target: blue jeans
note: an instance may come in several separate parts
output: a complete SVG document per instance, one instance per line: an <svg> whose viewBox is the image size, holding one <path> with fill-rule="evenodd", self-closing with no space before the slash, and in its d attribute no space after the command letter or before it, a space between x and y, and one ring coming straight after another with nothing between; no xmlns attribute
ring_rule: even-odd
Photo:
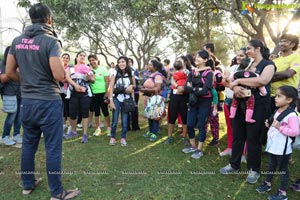
<svg viewBox="0 0 300 200"><path fill-rule="evenodd" d="M123 111L122 106L123 108L123 102L118 101L115 97L114 100L113 98L114 104L116 109L112 112L112 118L111 133L111 137L114 138L116 137L116 132L118 121L119 113L121 113L121 119L122 127L121 138L122 138L126 139L127 129L127 125L128 113L124 112Z"/></svg>
<svg viewBox="0 0 300 200"><path fill-rule="evenodd" d="M48 183L50 190L52 196L56 196L63 192L61 180L62 143L63 133L63 107L62 100L52 100L22 99L21 111L22 115L22 122L24 131L23 138L21 162L21 176L23 183L23 189L31 189L34 187L35 179L34 173L35 169L35 154L37 150L41 136L42 131L44 136L46 155L46 167L48 179Z"/></svg>
<svg viewBox="0 0 300 200"><path fill-rule="evenodd" d="M148 119L149 128L149 132L154 133L156 136L159 130L159 121L157 120Z"/></svg>
<svg viewBox="0 0 300 200"><path fill-rule="evenodd" d="M199 139L198 137L199 142L204 142L206 138L206 125L208 121L208 118L210 114L211 107L207 106L206 107L202 106L198 107L189 107L188 112L187 118L187 122L188 134L190 139L194 139L195 137L195 131L194 129L196 125L199 131Z"/></svg>
<svg viewBox="0 0 300 200"><path fill-rule="evenodd" d="M13 113L7 113L7 116L4 123L2 138L3 138L10 135L10 130L11 132L12 125L14 125L14 131L13 136L20 134L21 124L21 114L20 112L21 98L17 98L17 112Z"/></svg>

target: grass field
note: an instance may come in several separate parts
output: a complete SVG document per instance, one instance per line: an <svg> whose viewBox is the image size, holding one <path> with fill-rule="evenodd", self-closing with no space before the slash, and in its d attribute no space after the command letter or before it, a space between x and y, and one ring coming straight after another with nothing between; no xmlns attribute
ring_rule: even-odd
<svg viewBox="0 0 300 200"><path fill-rule="evenodd" d="M230 175L221 175L218 170L228 163L229 157L220 157L218 153L226 147L225 125L223 112L220 112L220 133L221 143L216 148L205 145L204 156L198 160L191 159L189 155L181 153L183 146L178 135L176 133L174 143L170 145L163 144L167 130L166 125L161 127L158 141L152 143L141 136L147 129L147 124L145 120L141 119L141 132L128 132L128 147L121 147L119 143L115 146L108 146L109 139L105 136L96 137L90 136L87 144L80 143L81 137L63 142L63 171L62 180L65 188L79 188L82 193L78 199L88 200L121 199L139 199L146 200L151 199L164 200L169 199L188 200L195 199L212 200L237 199L246 200L267 199L268 194L258 194L255 190L264 179L263 174L258 183L251 185L244 182L248 174ZM28 199L33 200L39 200L50 199L50 194L47 185L47 179L45 169L45 153L42 139L36 157L36 170L43 179L42 183L29 197L23 197L21 193L21 186L20 175L16 172L20 171L20 159L21 149L0 145L0 200ZM296 163L290 166L291 180L295 180L300 175L299 171L300 159L299 152L294 151L293 158ZM270 194L275 193L279 182L279 178L277 174L273 180L273 187ZM288 190L289 199L299 199L299 193ZM262 170L267 171L267 155L262 156ZM1 127L6 114L0 113L0 121ZM209 132L206 144L212 139ZM242 171L246 172L246 165L242 164ZM88 131L92 135L94 128ZM120 136L120 131L118 131L118 141Z"/></svg>

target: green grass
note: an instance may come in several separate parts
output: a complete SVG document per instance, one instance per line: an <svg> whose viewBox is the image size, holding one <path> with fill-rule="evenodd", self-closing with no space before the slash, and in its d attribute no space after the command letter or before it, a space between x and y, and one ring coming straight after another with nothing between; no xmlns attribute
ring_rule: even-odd
<svg viewBox="0 0 300 200"><path fill-rule="evenodd" d="M148 129L145 119L141 123L142 130L138 132L128 132L128 147L121 147L119 143L115 146L108 146L109 139L105 136L95 137L90 136L87 144L80 144L80 138L63 142L63 170L66 174L62 174L62 181L65 188L78 188L83 192L78 199L90 200L107 199L141 199L145 200L152 199L162 200L171 199L202 199L206 200L243 199L267 199L268 194L258 194L255 190L264 179L263 174L258 183L251 185L245 182L247 174L223 176L219 173L219 169L228 163L229 157L218 157L219 152L226 147L225 126L223 112L220 120L221 126L220 130L221 144L217 147L209 147L205 144L204 156L198 160L191 159L189 155L181 153L183 146L178 135L175 135L175 142L170 145L163 145L167 130L166 126L161 126L159 140L153 144L141 136ZM20 199L41 200L50 198L45 170L45 153L42 139L36 157L36 171L40 172L40 176L44 179L42 184L28 197L22 197L21 192L21 186L20 175L15 173L20 169L20 159L21 149L0 145L0 187L0 200ZM294 152L293 159L297 162L290 166L291 180L295 180L299 173L299 152ZM273 180L273 188L271 193L275 192L279 184L279 178L277 174ZM262 170L267 170L267 155L262 157ZM298 194L289 189L288 194L289 199L297 199ZM2 126L5 114L1 113L0 123ZM206 144L212 139L209 132ZM246 171L246 165L242 164L242 170ZM88 132L92 135L94 128ZM120 136L120 128L118 132L118 141Z"/></svg>

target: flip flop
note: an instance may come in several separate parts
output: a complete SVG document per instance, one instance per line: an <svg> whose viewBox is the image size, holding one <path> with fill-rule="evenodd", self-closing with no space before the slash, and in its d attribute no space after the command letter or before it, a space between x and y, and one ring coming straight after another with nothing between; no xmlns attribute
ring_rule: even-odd
<svg viewBox="0 0 300 200"><path fill-rule="evenodd" d="M76 189L63 190L63 191L60 195L53 197L52 196L50 200L54 200L52 198L60 200L66 200L73 199L77 197L81 194L80 189L79 191L76 187ZM75 193L78 192L75 196L71 197L66 197L69 195L73 193L74 191Z"/></svg>
<svg viewBox="0 0 300 200"><path fill-rule="evenodd" d="M33 188L32 189L24 190L23 188L22 193L22 195L28 195L32 193L34 191L35 187L39 186L41 184L42 180L42 178L39 178L35 180L35 183Z"/></svg>

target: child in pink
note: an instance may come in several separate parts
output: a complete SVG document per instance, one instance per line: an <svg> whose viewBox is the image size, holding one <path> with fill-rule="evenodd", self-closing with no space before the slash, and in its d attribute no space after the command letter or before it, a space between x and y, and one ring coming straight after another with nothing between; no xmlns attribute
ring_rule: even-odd
<svg viewBox="0 0 300 200"><path fill-rule="evenodd" d="M76 80L78 80L75 82L80 82L80 79L87 81L86 79L86 75L89 75L93 73L93 72L90 67L84 64L80 64L82 65L77 65L73 67L70 67L70 69L71 79ZM85 92L85 90L87 90L88 96L91 97L92 97L92 93L91 88L87 85L86 85L82 87L83 91L81 92ZM71 95L71 90L75 88L71 88L72 86L73 85L69 85L67 92L66 100L67 99L69 99Z"/></svg>
<svg viewBox="0 0 300 200"><path fill-rule="evenodd" d="M249 123L253 123L257 121L253 119L252 120L254 106L255 104L254 96L251 92L251 96L247 97L245 97L249 99L245 99L246 106L246 110L245 121ZM233 79L246 78L250 78L259 76L257 74L246 70L247 71L241 71L237 72L233 75ZM230 109L230 118L234 118L236 114L237 109L240 102L240 100L236 99L233 95L232 103ZM240 69L246 69L248 66L250 62L250 58L246 58L242 60L240 64ZM261 96L265 96L267 93L267 91L265 87L263 86L261 87L259 87L260 94Z"/></svg>

